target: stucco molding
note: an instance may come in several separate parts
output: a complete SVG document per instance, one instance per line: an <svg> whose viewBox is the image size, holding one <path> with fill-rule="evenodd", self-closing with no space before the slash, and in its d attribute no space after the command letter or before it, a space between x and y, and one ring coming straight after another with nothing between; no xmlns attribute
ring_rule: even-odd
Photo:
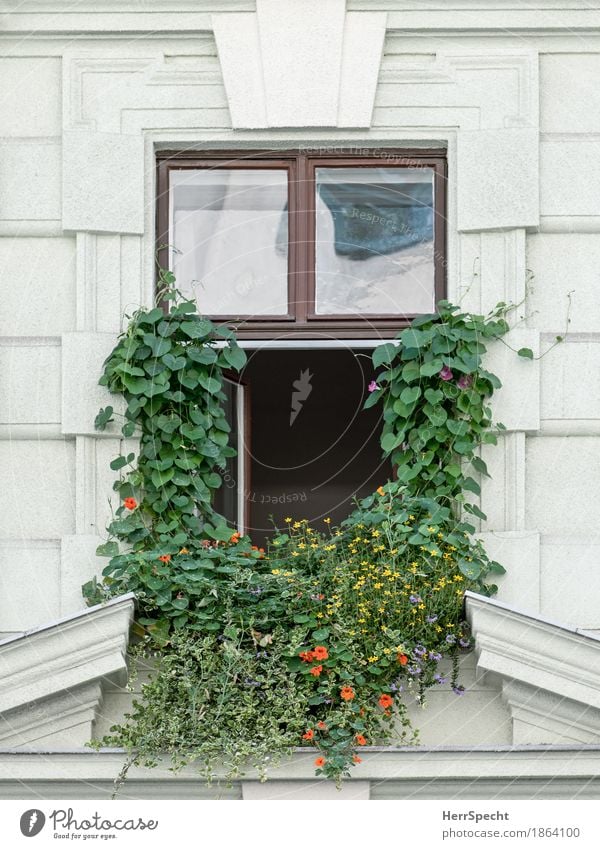
<svg viewBox="0 0 600 849"><path fill-rule="evenodd" d="M126 653L134 609L133 594L128 594L46 625L0 641L0 676L4 684L0 695L0 739L4 745L24 746L51 734L54 742L64 733L65 742L77 740L82 744L92 736L92 725L102 697L103 685L124 684L127 676Z"/></svg>
<svg viewBox="0 0 600 849"><path fill-rule="evenodd" d="M347 12L345 0L257 0L256 13L215 14L212 19L233 127L239 129L290 127L369 127L371 120L386 29L386 12Z"/></svg>
<svg viewBox="0 0 600 849"><path fill-rule="evenodd" d="M478 669L501 687L513 720L513 740L537 743L549 743L573 741L588 743L600 741L600 638L576 628L565 626L532 613L522 612L506 604L468 592L466 596L467 617L475 639Z"/></svg>
<svg viewBox="0 0 600 849"><path fill-rule="evenodd" d="M62 402L61 425L63 435L83 435L108 438L121 438L119 420L110 423L102 433L95 430L93 422L101 407L111 405L119 415L124 413L125 405L122 398L112 394L104 387L97 384L102 371L102 365L117 343L118 334L81 331L62 334Z"/></svg>

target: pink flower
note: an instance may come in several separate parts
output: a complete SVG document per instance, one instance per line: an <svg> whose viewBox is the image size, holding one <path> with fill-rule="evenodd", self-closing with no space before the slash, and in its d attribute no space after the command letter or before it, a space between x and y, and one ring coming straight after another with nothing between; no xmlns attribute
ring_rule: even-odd
<svg viewBox="0 0 600 849"><path fill-rule="evenodd" d="M472 385L473 379L471 375L462 374L457 383L457 387L460 389L468 389Z"/></svg>
<svg viewBox="0 0 600 849"><path fill-rule="evenodd" d="M373 392L379 390L380 388L374 379L369 383L368 388L368 392Z"/></svg>
<svg viewBox="0 0 600 849"><path fill-rule="evenodd" d="M453 373L449 366L444 365L438 376L444 381L450 381L453 377Z"/></svg>

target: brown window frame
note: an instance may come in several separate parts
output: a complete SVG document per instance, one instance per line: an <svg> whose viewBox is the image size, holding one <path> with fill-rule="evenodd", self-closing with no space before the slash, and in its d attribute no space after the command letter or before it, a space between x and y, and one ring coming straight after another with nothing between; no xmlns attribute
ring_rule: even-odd
<svg viewBox="0 0 600 849"><path fill-rule="evenodd" d="M165 151L157 153L157 253L159 266L166 268L169 260L169 175L171 170L211 168L244 169L285 169L288 173L288 208L289 220L288 267L288 314L277 316L218 315L216 319L235 328L240 339L258 339L284 335L288 338L369 338L375 336L390 337L415 318L415 314L386 314L324 315L315 313L315 239L316 233L315 174L317 167L428 167L434 171L434 290L436 303L446 296L446 201L447 159L445 150L397 149L355 151L350 149L313 153L308 149L284 151Z"/></svg>

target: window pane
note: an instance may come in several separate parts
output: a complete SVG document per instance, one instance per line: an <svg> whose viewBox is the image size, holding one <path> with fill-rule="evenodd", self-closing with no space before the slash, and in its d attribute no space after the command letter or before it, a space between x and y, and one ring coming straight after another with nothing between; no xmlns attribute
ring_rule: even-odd
<svg viewBox="0 0 600 849"><path fill-rule="evenodd" d="M201 312L208 315L274 315L287 313L288 240L287 211L287 172L283 170L231 169L171 171L171 267L176 276L179 288L188 295L194 294Z"/></svg>
<svg viewBox="0 0 600 849"><path fill-rule="evenodd" d="M433 237L434 231L433 192L433 168L393 168L358 167L354 168L317 168L316 173L316 314L405 314L430 312L435 306Z"/></svg>

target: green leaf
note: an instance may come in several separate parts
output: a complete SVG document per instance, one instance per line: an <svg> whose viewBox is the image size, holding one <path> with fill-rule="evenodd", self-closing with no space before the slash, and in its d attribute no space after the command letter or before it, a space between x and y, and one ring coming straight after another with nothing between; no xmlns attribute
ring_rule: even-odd
<svg viewBox="0 0 600 849"><path fill-rule="evenodd" d="M427 377L439 374L443 367L443 361L440 359L435 359L431 361L423 363L420 367L420 374Z"/></svg>
<svg viewBox="0 0 600 849"><path fill-rule="evenodd" d="M402 443L403 439L403 433L399 434L389 432L383 435L381 439L381 446L383 450L386 454L392 451Z"/></svg>
<svg viewBox="0 0 600 849"><path fill-rule="evenodd" d="M397 354L399 350L398 346L394 343L387 343L380 346L375 349L372 356L372 361L375 368L378 368L382 365L391 363Z"/></svg>
<svg viewBox="0 0 600 849"><path fill-rule="evenodd" d="M405 364L402 370L402 378L405 382L409 383L419 378L420 374L420 368L419 363L415 361L410 362Z"/></svg>
<svg viewBox="0 0 600 849"><path fill-rule="evenodd" d="M230 540L233 530L225 525L218 525L210 534L210 536L215 539L220 541L227 542Z"/></svg>
<svg viewBox="0 0 600 849"><path fill-rule="evenodd" d="M363 409L368 409L376 405L379 401L382 393L380 389L370 393L364 402Z"/></svg>
<svg viewBox="0 0 600 849"><path fill-rule="evenodd" d="M444 394L439 390L435 390L431 388L425 390L424 396L428 400L430 404L434 405L438 405L444 398Z"/></svg>
<svg viewBox="0 0 600 849"><path fill-rule="evenodd" d="M486 463L481 458L476 456L471 459L471 463L475 470L480 473L488 477L490 477L487 467Z"/></svg>
<svg viewBox="0 0 600 849"><path fill-rule="evenodd" d="M410 405L416 402L421 394L421 389L417 386L412 387L408 387L401 392L400 399L404 404Z"/></svg>
<svg viewBox="0 0 600 849"><path fill-rule="evenodd" d="M429 344L435 335L436 333L435 328L431 327L427 330L418 330L414 327L410 327L406 330L403 330L398 337L402 343L403 348L422 348Z"/></svg>
<svg viewBox="0 0 600 849"><path fill-rule="evenodd" d="M142 395L147 393L151 388L151 383L145 378L135 378L124 376L123 378L123 382L127 390L134 395Z"/></svg>
<svg viewBox="0 0 600 849"><path fill-rule="evenodd" d="M482 572L481 565L475 561L469 561L465 559L458 560L459 569L468 579L473 580L477 579Z"/></svg>
<svg viewBox="0 0 600 849"><path fill-rule="evenodd" d="M245 365L247 358L244 350L236 345L228 346L223 349L223 354L225 359L231 367L238 371Z"/></svg>
<svg viewBox="0 0 600 849"><path fill-rule="evenodd" d="M199 380L200 385L208 392L211 394L216 394L221 388L221 383L216 379L212 377L208 377L204 375L200 375Z"/></svg>
<svg viewBox="0 0 600 849"><path fill-rule="evenodd" d="M208 337L212 334L213 326L209 320L203 319L196 322L186 321L181 323L181 329L183 333L191 339L203 339Z"/></svg>
<svg viewBox="0 0 600 849"><path fill-rule="evenodd" d="M107 406L106 408L102 408L99 412L95 419L94 424L95 428L101 431L105 430L107 424L113 421L113 406Z"/></svg>
<svg viewBox="0 0 600 849"><path fill-rule="evenodd" d="M433 406L429 403L424 406L423 410L425 414L435 427L442 426L447 420L447 414L445 409L440 406Z"/></svg>
<svg viewBox="0 0 600 849"><path fill-rule="evenodd" d="M463 482L462 487L465 490L471 492L475 494L480 495L481 489L478 483L474 479L470 477L466 477Z"/></svg>
<svg viewBox="0 0 600 849"><path fill-rule="evenodd" d="M117 542L113 541L109 541L100 545L96 548L96 556L112 557L110 558L117 556L119 553L119 546Z"/></svg>
<svg viewBox="0 0 600 849"><path fill-rule="evenodd" d="M127 465L128 461L125 456L119 456L110 462L110 468L115 471L120 469Z"/></svg>
<svg viewBox="0 0 600 849"><path fill-rule="evenodd" d="M171 480L176 470L172 467L163 471L153 470L151 474L151 480L155 487L160 488L162 487Z"/></svg>
<svg viewBox="0 0 600 849"><path fill-rule="evenodd" d="M178 371L184 368L186 364L186 358L182 356L174 356L170 353L166 353L162 358L162 362L172 371Z"/></svg>
<svg viewBox="0 0 600 849"><path fill-rule="evenodd" d="M153 357L160 358L170 351L172 345L171 340L151 334L144 334L143 337L144 342L151 350Z"/></svg>
<svg viewBox="0 0 600 849"><path fill-rule="evenodd" d="M487 519L487 515L482 511L475 505L467 502L463 506L466 512L468 512L476 516L480 519L485 521Z"/></svg>
<svg viewBox="0 0 600 849"><path fill-rule="evenodd" d="M466 436L470 430L469 422L464 420L460 420L448 419L446 426L450 432L456 436Z"/></svg>
<svg viewBox="0 0 600 849"><path fill-rule="evenodd" d="M522 347L524 348L520 348L517 352L518 356L528 359L533 360L534 355L532 350L528 348Z"/></svg>

